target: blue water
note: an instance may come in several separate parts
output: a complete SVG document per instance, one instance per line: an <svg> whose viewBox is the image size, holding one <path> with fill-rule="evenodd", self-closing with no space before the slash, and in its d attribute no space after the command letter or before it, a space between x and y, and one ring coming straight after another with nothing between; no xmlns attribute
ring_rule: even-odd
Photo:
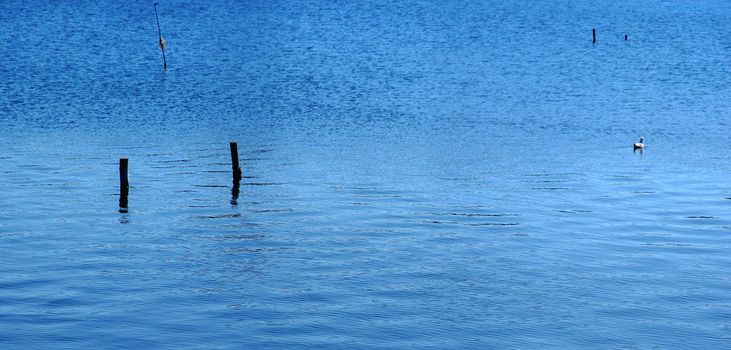
<svg viewBox="0 0 731 350"><path fill-rule="evenodd" d="M427 1L331 1L161 2L158 7L169 67L163 71L152 4L145 2L91 1L80 2L0 1L0 289L0 349L58 348L333 349L566 349L728 349L731 344L731 184L731 4L727 1L506 1L457 2ZM118 158L130 157L129 208L119 210ZM238 141L245 176L236 195L232 185L228 141ZM644 137L646 150L634 153L631 144ZM591 42L591 28L597 28L597 44Z"/></svg>

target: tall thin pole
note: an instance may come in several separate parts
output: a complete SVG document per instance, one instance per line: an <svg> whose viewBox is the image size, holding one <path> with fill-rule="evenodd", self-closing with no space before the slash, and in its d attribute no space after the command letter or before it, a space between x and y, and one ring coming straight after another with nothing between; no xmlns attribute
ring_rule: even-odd
<svg viewBox="0 0 731 350"><path fill-rule="evenodd" d="M165 47L165 43L163 37L162 38L160 27L158 15L156 5L157 7L158 3L154 3L154 7L156 18L157 26L159 37L159 46L160 46L163 58L164 66L165 71L167 68L166 58L164 49Z"/></svg>

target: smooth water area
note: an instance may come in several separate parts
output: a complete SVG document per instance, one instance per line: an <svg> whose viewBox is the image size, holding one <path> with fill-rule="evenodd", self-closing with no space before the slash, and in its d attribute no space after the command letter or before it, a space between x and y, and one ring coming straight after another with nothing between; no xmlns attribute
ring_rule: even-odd
<svg viewBox="0 0 731 350"><path fill-rule="evenodd" d="M161 2L158 8L169 68L163 71L152 4L145 2L54 2L0 1L0 316L0 348L194 349L568 349L727 349L731 343L731 135L731 3L724 1L616 1L600 4L590 1L373 2L321 1ZM118 159L129 156L131 188L126 209L119 208ZM232 184L228 141L237 140L245 178L237 189ZM646 139L643 153L631 150L641 135ZM597 28L597 44L591 43L591 28Z"/></svg>

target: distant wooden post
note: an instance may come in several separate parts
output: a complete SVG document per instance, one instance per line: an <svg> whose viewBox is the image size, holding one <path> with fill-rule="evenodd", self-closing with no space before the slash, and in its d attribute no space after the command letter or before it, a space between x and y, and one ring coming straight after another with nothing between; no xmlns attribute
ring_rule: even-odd
<svg viewBox="0 0 731 350"><path fill-rule="evenodd" d="M128 177L128 158L120 158L119 164L120 180L120 197L119 201L120 211L121 212L125 213L128 205L129 184Z"/></svg>
<svg viewBox="0 0 731 350"><path fill-rule="evenodd" d="M624 40L627 41L628 40L628 36L626 33L624 36Z"/></svg>
<svg viewBox="0 0 731 350"><path fill-rule="evenodd" d="M230 142L230 148L232 163L233 182L238 182L242 177L242 171L239 164L239 159L238 154L237 143L235 142Z"/></svg>
<svg viewBox="0 0 731 350"><path fill-rule="evenodd" d="M594 27L592 30L593 43L596 43L596 30Z"/></svg>

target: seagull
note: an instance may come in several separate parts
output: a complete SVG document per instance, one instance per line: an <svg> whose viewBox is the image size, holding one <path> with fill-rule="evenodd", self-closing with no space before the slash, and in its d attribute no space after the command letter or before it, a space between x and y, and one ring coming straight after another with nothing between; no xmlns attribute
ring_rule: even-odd
<svg viewBox="0 0 731 350"><path fill-rule="evenodd" d="M638 143L634 143L633 148L635 150L639 149L643 149L644 147L644 138L642 137L641 136Z"/></svg>

